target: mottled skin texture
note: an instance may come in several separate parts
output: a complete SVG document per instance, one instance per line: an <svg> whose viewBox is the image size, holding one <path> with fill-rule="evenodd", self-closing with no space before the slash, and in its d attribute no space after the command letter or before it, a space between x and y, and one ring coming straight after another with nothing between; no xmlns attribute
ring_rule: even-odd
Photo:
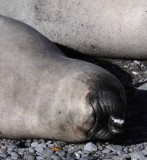
<svg viewBox="0 0 147 160"><path fill-rule="evenodd" d="M32 26L49 38L49 39L53 41L81 52L85 54L93 55L101 57L120 58L143 59L147 59L147 0L80 0L20 0L1 0L0 10L0 14L17 19L26 23Z"/></svg>
<svg viewBox="0 0 147 160"><path fill-rule="evenodd" d="M56 139L64 141L79 142L94 139L105 139L110 138L117 132L121 131L122 124L120 124L113 122L113 118L123 120L125 112L125 93L120 83L115 77L105 70L90 63L72 59L66 57L54 44L41 34L32 28L25 24L2 16L0 16L0 87L0 138L41 138Z"/></svg>

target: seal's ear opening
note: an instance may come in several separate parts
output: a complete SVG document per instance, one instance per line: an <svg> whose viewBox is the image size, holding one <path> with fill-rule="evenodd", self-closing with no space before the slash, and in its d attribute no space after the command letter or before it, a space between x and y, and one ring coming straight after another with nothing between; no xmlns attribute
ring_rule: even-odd
<svg viewBox="0 0 147 160"><path fill-rule="evenodd" d="M124 122L126 122L122 119L116 118L114 116L110 116L108 124L109 131L115 134L121 133L123 130Z"/></svg>

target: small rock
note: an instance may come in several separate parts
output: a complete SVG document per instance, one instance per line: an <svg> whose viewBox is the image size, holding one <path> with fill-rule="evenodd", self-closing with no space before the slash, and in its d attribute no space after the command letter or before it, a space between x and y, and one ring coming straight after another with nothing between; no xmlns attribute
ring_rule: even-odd
<svg viewBox="0 0 147 160"><path fill-rule="evenodd" d="M24 155L24 160L35 160L35 156L30 154L31 155Z"/></svg>
<svg viewBox="0 0 147 160"><path fill-rule="evenodd" d="M7 151L9 152L10 151L14 151L15 147L16 148L18 147L12 144L10 146L9 144Z"/></svg>
<svg viewBox="0 0 147 160"><path fill-rule="evenodd" d="M109 149L105 149L101 151L103 152L101 153L103 153L107 154L111 152L111 150Z"/></svg>
<svg viewBox="0 0 147 160"><path fill-rule="evenodd" d="M66 151L57 151L56 154L60 157L64 157L66 153L64 152Z"/></svg>
<svg viewBox="0 0 147 160"><path fill-rule="evenodd" d="M45 140L44 139L40 139L38 140L39 144L41 143L45 143Z"/></svg>
<svg viewBox="0 0 147 160"><path fill-rule="evenodd" d="M52 156L54 153L54 151L53 151L48 148L46 148L46 149L42 151L42 156L45 157Z"/></svg>
<svg viewBox="0 0 147 160"><path fill-rule="evenodd" d="M94 152L95 150L95 153L98 149L96 145L91 142L90 142L85 145L84 146L84 151Z"/></svg>
<svg viewBox="0 0 147 160"><path fill-rule="evenodd" d="M27 143L31 143L31 139L27 139L26 141Z"/></svg>
<svg viewBox="0 0 147 160"><path fill-rule="evenodd" d="M134 60L134 63L140 66L141 64L142 63L136 60Z"/></svg>
<svg viewBox="0 0 147 160"><path fill-rule="evenodd" d="M32 141L31 146L35 148L38 146L38 142L36 141L37 142L33 142Z"/></svg>
<svg viewBox="0 0 147 160"><path fill-rule="evenodd" d="M11 158L15 160L19 159L20 158L20 154L19 156L16 152L11 152Z"/></svg>
<svg viewBox="0 0 147 160"><path fill-rule="evenodd" d="M27 142L28 143L25 143L26 148L27 147L30 147L31 145L31 144Z"/></svg>
<svg viewBox="0 0 147 160"><path fill-rule="evenodd" d="M76 159L80 159L81 157L81 155L77 152L74 153L76 157Z"/></svg>
<svg viewBox="0 0 147 160"><path fill-rule="evenodd" d="M146 145L145 150L147 150L147 146Z"/></svg>
<svg viewBox="0 0 147 160"><path fill-rule="evenodd" d="M117 154L120 156L124 155L126 153L122 151L117 151Z"/></svg>
<svg viewBox="0 0 147 160"><path fill-rule="evenodd" d="M143 152L146 157L147 155L147 150L142 150L142 152Z"/></svg>
<svg viewBox="0 0 147 160"><path fill-rule="evenodd" d="M75 155L70 153L67 153L66 155L67 159L75 158Z"/></svg>
<svg viewBox="0 0 147 160"><path fill-rule="evenodd" d="M143 152L135 152L131 153L131 159L134 160L142 160L146 157L145 156Z"/></svg>
<svg viewBox="0 0 147 160"><path fill-rule="evenodd" d="M99 151L103 150L103 147L102 146L98 146L98 150L101 150Z"/></svg>
<svg viewBox="0 0 147 160"><path fill-rule="evenodd" d="M44 149L40 146L38 146L34 149L38 152L42 152L43 150Z"/></svg>
<svg viewBox="0 0 147 160"><path fill-rule="evenodd" d="M12 158L10 156L5 159L7 160L12 160Z"/></svg>
<svg viewBox="0 0 147 160"><path fill-rule="evenodd" d="M83 157L79 160L99 160L97 158L92 156L87 156L89 157Z"/></svg>
<svg viewBox="0 0 147 160"><path fill-rule="evenodd" d="M105 148L112 150L111 151L115 152L119 150L122 150L122 146L118 145L114 145L110 146L110 145Z"/></svg>
<svg viewBox="0 0 147 160"><path fill-rule="evenodd" d="M8 155L6 151L6 149L2 149L1 147L0 152L0 158L6 158Z"/></svg>
<svg viewBox="0 0 147 160"><path fill-rule="evenodd" d="M53 155L52 157L51 155L51 159L56 160L63 160L58 156Z"/></svg>
<svg viewBox="0 0 147 160"><path fill-rule="evenodd" d="M127 153L128 153L128 148L124 148L124 152Z"/></svg>
<svg viewBox="0 0 147 160"><path fill-rule="evenodd" d="M128 150L131 154L134 150L133 148L129 148Z"/></svg>
<svg viewBox="0 0 147 160"><path fill-rule="evenodd" d="M38 147L46 148L46 143L40 143L42 144L38 144L37 148Z"/></svg>
<svg viewBox="0 0 147 160"><path fill-rule="evenodd" d="M68 153L74 153L80 150L80 148L78 147L71 147L68 149Z"/></svg>
<svg viewBox="0 0 147 160"><path fill-rule="evenodd" d="M47 146L50 148L55 147L54 144L53 145L52 143Z"/></svg>
<svg viewBox="0 0 147 160"><path fill-rule="evenodd" d="M95 152L94 156L93 154L94 157L98 157L101 153L102 152L99 151Z"/></svg>
<svg viewBox="0 0 147 160"><path fill-rule="evenodd" d="M44 158L40 156L37 156L36 159L39 160L44 160Z"/></svg>
<svg viewBox="0 0 147 160"><path fill-rule="evenodd" d="M44 160L53 160L49 157L48 157Z"/></svg>
<svg viewBox="0 0 147 160"><path fill-rule="evenodd" d="M47 141L46 144L47 145L49 146L52 142L53 141Z"/></svg>
<svg viewBox="0 0 147 160"><path fill-rule="evenodd" d="M106 155L106 158L110 159L115 157L116 156L118 155L115 153L110 153Z"/></svg>
<svg viewBox="0 0 147 160"><path fill-rule="evenodd" d="M89 156L90 152L88 151L84 151L82 152L81 153L82 157L86 157Z"/></svg>
<svg viewBox="0 0 147 160"><path fill-rule="evenodd" d="M23 156L25 151L23 150L25 149L18 149L18 152L17 153L22 156Z"/></svg>
<svg viewBox="0 0 147 160"><path fill-rule="evenodd" d="M34 147L29 147L29 149L28 149L30 153L34 153L35 152Z"/></svg>
<svg viewBox="0 0 147 160"><path fill-rule="evenodd" d="M135 71L133 71L131 72L135 75L137 75L139 74Z"/></svg>

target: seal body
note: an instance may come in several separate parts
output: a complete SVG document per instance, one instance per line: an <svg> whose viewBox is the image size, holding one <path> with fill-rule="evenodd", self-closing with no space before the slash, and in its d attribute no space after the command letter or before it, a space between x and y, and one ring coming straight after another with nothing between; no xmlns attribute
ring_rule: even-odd
<svg viewBox="0 0 147 160"><path fill-rule="evenodd" d="M64 141L77 142L95 139L107 139L113 137L114 133L118 133L121 129L124 121L125 107L125 94L123 88L117 79L107 71L95 65L85 62L68 58L50 41L37 31L25 24L12 19L0 16L0 87L0 138L40 138L55 139Z"/></svg>
<svg viewBox="0 0 147 160"><path fill-rule="evenodd" d="M62 1L60 0L21 0L21 2L18 0L1 0L0 10L0 14L14 18L24 22L32 26L45 35L53 41L83 53L96 56L103 57L118 58L147 59L147 14L146 10L147 6L147 0L106 0L67 0Z"/></svg>

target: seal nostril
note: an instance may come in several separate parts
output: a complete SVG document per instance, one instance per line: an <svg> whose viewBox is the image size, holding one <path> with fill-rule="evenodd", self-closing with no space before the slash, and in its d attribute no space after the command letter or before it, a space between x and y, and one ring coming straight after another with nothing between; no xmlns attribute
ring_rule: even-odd
<svg viewBox="0 0 147 160"><path fill-rule="evenodd" d="M116 118L112 116L109 118L108 127L109 131L115 134L121 133L123 131L124 121L123 119Z"/></svg>

